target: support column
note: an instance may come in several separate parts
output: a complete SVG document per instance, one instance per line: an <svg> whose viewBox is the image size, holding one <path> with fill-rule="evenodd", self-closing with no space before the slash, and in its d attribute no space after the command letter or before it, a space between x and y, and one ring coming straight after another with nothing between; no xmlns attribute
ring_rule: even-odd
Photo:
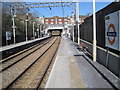
<svg viewBox="0 0 120 90"><path fill-rule="evenodd" d="M95 7L95 0L93 0L93 61L96 61L96 42L97 44L96 39L96 20Z"/></svg>
<svg viewBox="0 0 120 90"><path fill-rule="evenodd" d="M79 24L79 2L76 2L76 25L78 32L78 44L80 44L80 37Z"/></svg>

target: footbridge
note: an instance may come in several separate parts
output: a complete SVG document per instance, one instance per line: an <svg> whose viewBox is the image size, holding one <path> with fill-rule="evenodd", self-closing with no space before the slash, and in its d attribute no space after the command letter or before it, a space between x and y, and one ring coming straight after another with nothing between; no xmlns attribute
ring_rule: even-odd
<svg viewBox="0 0 120 90"><path fill-rule="evenodd" d="M59 24L56 24L52 25L47 25L45 31L46 34L50 32L48 31L58 30L62 31L62 34L67 34L67 29L68 31L67 25Z"/></svg>

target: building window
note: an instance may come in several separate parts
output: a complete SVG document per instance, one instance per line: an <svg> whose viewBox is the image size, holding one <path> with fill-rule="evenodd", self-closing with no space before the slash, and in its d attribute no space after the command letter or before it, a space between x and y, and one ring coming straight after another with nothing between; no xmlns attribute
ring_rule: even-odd
<svg viewBox="0 0 120 90"><path fill-rule="evenodd" d="M59 24L62 24L62 22L59 22Z"/></svg>
<svg viewBox="0 0 120 90"><path fill-rule="evenodd" d="M48 19L44 20L47 21L48 21Z"/></svg>
<svg viewBox="0 0 120 90"><path fill-rule="evenodd" d="M51 21L54 21L54 19L51 19Z"/></svg>
<svg viewBox="0 0 120 90"><path fill-rule="evenodd" d="M66 20L68 19L63 19Z"/></svg>
<svg viewBox="0 0 120 90"><path fill-rule="evenodd" d="M59 21L62 21L62 19L59 19Z"/></svg>
<svg viewBox="0 0 120 90"><path fill-rule="evenodd" d="M67 22L64 22L64 24L67 24Z"/></svg>
<svg viewBox="0 0 120 90"><path fill-rule="evenodd" d="M54 24L52 21L51 24Z"/></svg>
<svg viewBox="0 0 120 90"><path fill-rule="evenodd" d="M48 22L45 23L48 24Z"/></svg>

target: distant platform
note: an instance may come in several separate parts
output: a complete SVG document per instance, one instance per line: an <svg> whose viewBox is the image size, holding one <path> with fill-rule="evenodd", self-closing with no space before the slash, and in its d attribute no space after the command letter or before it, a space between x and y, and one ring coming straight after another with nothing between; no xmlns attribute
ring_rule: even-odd
<svg viewBox="0 0 120 90"><path fill-rule="evenodd" d="M1 47L0 48L0 52L1 52L14 48L28 44L38 41L39 41L46 38L50 37L51 36L46 36L44 37L39 38L32 40L26 41L18 43L5 46Z"/></svg>
<svg viewBox="0 0 120 90"><path fill-rule="evenodd" d="M100 75L90 63L86 60L85 55L82 51L79 51L77 45L67 38L63 36L61 40L61 43L59 49L58 48L58 53L56 57L55 62L54 64L51 72L47 82L45 88L112 88L112 86ZM106 72L110 73L110 72L105 69L104 71L106 70Z"/></svg>

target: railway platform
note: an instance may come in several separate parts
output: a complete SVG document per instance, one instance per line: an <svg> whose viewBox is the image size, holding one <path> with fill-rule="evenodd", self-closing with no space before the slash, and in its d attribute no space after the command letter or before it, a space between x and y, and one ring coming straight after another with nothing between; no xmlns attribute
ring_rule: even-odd
<svg viewBox="0 0 120 90"><path fill-rule="evenodd" d="M7 46L0 47L0 52L1 52L14 48L18 47L32 43L42 40L46 38L49 38L49 36L44 36L46 37L43 37L36 39L22 42L16 44L12 44Z"/></svg>
<svg viewBox="0 0 120 90"><path fill-rule="evenodd" d="M39 38L32 40L26 41L14 44L13 44L6 46L0 47L0 55L3 57L1 58L5 58L18 52L22 51L24 49L31 47L36 44L50 37L51 36L46 36L44 37Z"/></svg>
<svg viewBox="0 0 120 90"><path fill-rule="evenodd" d="M87 57L82 51L78 50L78 46L66 37L64 36L62 36L62 37L59 49L58 50L58 54L57 54L55 62L51 71L50 75L46 84L45 88L115 88L116 90L116 86L118 89L118 78L114 75L108 70L101 65L96 62L91 61L93 60L87 59ZM107 78L111 79L112 83L107 80L106 78ZM109 75L105 78L104 75ZM89 63L93 63L92 65ZM97 69L94 68L97 67ZM102 72L103 76L101 74ZM99 71L100 69L100 73Z"/></svg>

